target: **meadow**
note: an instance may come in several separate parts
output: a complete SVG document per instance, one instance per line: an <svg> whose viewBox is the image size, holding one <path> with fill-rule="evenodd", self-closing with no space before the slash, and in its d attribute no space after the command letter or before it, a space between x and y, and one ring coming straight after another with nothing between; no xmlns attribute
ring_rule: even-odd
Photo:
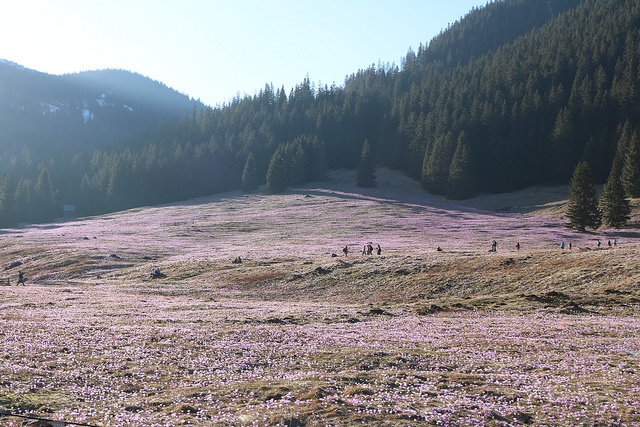
<svg viewBox="0 0 640 427"><path fill-rule="evenodd" d="M532 188L513 194L481 196L470 201L454 202L425 194L416 183L389 170L379 170L376 189L356 189L354 171L337 171L326 181L278 195L230 193L171 205L143 208L96 217L3 230L0 239L0 283L12 283L0 287L0 415L0 426L22 426L30 416L91 426L306 426L397 425L474 426L550 425L583 426L640 425L640 268L638 208L634 199L634 216L627 228L576 234L565 227L566 188ZM362 246L370 242L383 248L381 255L362 255ZM27 286L15 286L18 270L25 271ZM163 275L149 277L156 267Z"/></svg>

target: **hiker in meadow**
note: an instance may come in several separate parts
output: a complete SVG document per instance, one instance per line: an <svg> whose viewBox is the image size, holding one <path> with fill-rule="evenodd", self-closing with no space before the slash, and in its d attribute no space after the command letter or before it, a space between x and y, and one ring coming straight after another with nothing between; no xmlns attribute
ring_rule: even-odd
<svg viewBox="0 0 640 427"><path fill-rule="evenodd" d="M21 284L24 286L25 286L25 279L24 275L22 271L19 271L18 277L17 286Z"/></svg>
<svg viewBox="0 0 640 427"><path fill-rule="evenodd" d="M346 258L347 255L348 257L348 246L346 246L343 248L343 252Z"/></svg>
<svg viewBox="0 0 640 427"><path fill-rule="evenodd" d="M516 247L516 248L519 252L520 248L520 244L521 243L517 242Z"/></svg>
<svg viewBox="0 0 640 427"><path fill-rule="evenodd" d="M380 244L377 244L376 251L377 251L377 255L381 255L381 248Z"/></svg>
<svg viewBox="0 0 640 427"><path fill-rule="evenodd" d="M563 242L562 241L560 246L563 251L565 247L565 243Z"/></svg>
<svg viewBox="0 0 640 427"><path fill-rule="evenodd" d="M496 252L497 250L497 241L495 240L493 240L492 245L491 252Z"/></svg>
<svg viewBox="0 0 640 427"><path fill-rule="evenodd" d="M373 247L371 243L370 242L367 246L367 255L371 255L373 252Z"/></svg>

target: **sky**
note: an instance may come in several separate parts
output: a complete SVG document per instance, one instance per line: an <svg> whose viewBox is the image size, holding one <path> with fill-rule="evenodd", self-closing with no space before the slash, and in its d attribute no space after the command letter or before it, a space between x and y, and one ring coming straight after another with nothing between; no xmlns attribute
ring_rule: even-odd
<svg viewBox="0 0 640 427"><path fill-rule="evenodd" d="M484 7L486 0L161 0L0 0L0 59L11 61L28 68L51 74L61 74L100 69L123 69L141 74L211 106L224 105L235 97L256 94L269 83L277 90L283 86L287 93L306 78L317 86L343 85L346 76L375 64L399 64L410 48L415 51L475 7Z"/></svg>

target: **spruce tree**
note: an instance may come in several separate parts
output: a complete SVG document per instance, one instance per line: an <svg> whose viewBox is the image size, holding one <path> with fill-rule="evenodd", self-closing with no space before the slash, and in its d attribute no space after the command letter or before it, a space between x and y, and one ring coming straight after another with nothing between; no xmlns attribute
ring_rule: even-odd
<svg viewBox="0 0 640 427"><path fill-rule="evenodd" d="M15 216L14 192L8 172L5 171L0 182L0 227L6 227L13 225Z"/></svg>
<svg viewBox="0 0 640 427"><path fill-rule="evenodd" d="M601 214L598 207L598 202L592 172L587 162L579 162L576 166L570 181L569 190L570 196L567 216L570 222L570 228L583 232L589 227L595 230L600 227L602 220Z"/></svg>
<svg viewBox="0 0 640 427"><path fill-rule="evenodd" d="M621 172L625 161L626 154L628 150L631 139L633 133L633 129L631 123L627 119L624 124L617 131L619 134L618 140L616 144L616 148L613 161L612 168L617 168L618 171Z"/></svg>
<svg viewBox="0 0 640 427"><path fill-rule="evenodd" d="M461 200L470 198L474 196L477 189L477 178L473 164L471 152L466 140L466 135L463 131L459 138L457 147L449 169L449 174L447 184L447 198L457 200Z"/></svg>
<svg viewBox="0 0 640 427"><path fill-rule="evenodd" d="M275 152L270 161L266 177L266 182L267 190L272 194L283 192L288 187L288 166L286 162L282 147L281 145Z"/></svg>
<svg viewBox="0 0 640 427"><path fill-rule="evenodd" d="M375 176L375 169L370 145L367 139L365 139L361 153L359 166L357 172L357 187L376 187Z"/></svg>
<svg viewBox="0 0 640 427"><path fill-rule="evenodd" d="M604 190L599 202L599 206L602 213L602 218L605 225L615 228L619 228L623 226L630 220L631 208L629 201L626 197L625 191L622 185L618 168L612 167L610 174L606 183L605 182Z"/></svg>
<svg viewBox="0 0 640 427"><path fill-rule="evenodd" d="M23 222L33 221L33 215L31 206L32 202L33 185L30 179L26 178L21 178L16 186L15 194L14 196L16 212L18 221Z"/></svg>
<svg viewBox="0 0 640 427"><path fill-rule="evenodd" d="M622 171L622 182L626 192L631 197L640 197L640 141L637 132L633 132L625 155Z"/></svg>
<svg viewBox="0 0 640 427"><path fill-rule="evenodd" d="M435 140L431 152L425 152L423 163L422 176L422 184L425 189L435 194L445 194L450 166L451 164L456 142L450 131L444 135L440 136Z"/></svg>
<svg viewBox="0 0 640 427"><path fill-rule="evenodd" d="M245 165L244 171L243 171L241 187L243 192L248 193L254 191L258 188L257 171L256 164L254 156L252 152L250 152L247 158Z"/></svg>
<svg viewBox="0 0 640 427"><path fill-rule="evenodd" d="M35 209L34 215L34 220L39 222L53 219L57 213L55 205L54 191L47 168L42 167L38 179L34 188L33 198L32 202Z"/></svg>

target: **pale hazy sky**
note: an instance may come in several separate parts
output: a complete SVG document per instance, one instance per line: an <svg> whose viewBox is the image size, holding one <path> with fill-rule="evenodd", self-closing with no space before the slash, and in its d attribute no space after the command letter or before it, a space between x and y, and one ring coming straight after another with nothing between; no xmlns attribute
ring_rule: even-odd
<svg viewBox="0 0 640 427"><path fill-rule="evenodd" d="M277 89L283 86L287 93L307 76L312 83L342 86L345 76L379 62L400 64L410 47L416 52L420 43L425 45L442 30L465 15L474 7L484 6L488 0L128 0L0 0L0 58L46 73L57 74L108 68L124 69L142 74L212 106L230 101L236 95L254 95L269 82Z"/></svg>

